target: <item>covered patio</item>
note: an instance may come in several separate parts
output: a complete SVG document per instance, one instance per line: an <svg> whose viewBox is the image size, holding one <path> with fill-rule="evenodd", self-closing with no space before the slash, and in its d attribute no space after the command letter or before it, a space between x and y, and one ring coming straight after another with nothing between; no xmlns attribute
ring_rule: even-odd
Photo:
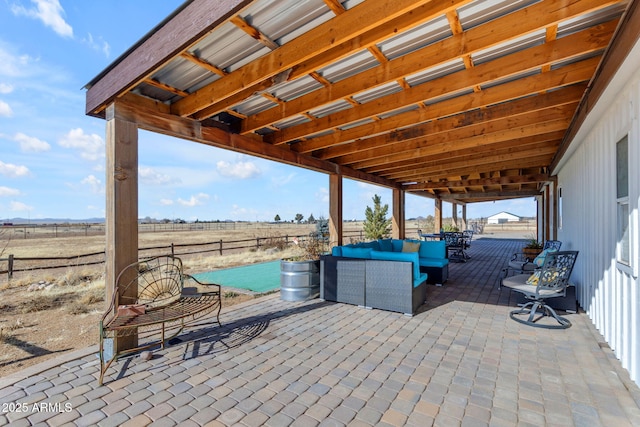
<svg viewBox="0 0 640 427"><path fill-rule="evenodd" d="M552 331L525 326L510 320L508 313L515 305L515 295L497 289L497 281L509 255L520 248L521 240L484 238L472 241L469 263L452 263L449 282L443 287L428 286L427 303L411 318L401 314L315 300L300 303L282 302L276 295L222 310L222 327L199 326L181 337L181 342L163 350L156 350L151 361L134 358L120 360L108 373L105 386L98 386L97 346L0 379L0 404L26 405L28 412L0 412L0 423L14 426L42 424L107 425L244 425L248 426L319 425L474 425L511 426L515 425L640 426L640 391L584 313L567 314L574 326L566 330ZM50 411L32 411L34 405L49 404Z"/></svg>

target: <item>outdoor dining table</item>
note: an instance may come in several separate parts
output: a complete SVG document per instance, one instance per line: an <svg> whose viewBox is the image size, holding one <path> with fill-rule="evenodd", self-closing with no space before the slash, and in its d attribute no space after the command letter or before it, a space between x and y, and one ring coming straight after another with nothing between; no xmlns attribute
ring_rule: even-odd
<svg viewBox="0 0 640 427"><path fill-rule="evenodd" d="M441 240L441 234L439 233L423 233L419 236L425 240Z"/></svg>

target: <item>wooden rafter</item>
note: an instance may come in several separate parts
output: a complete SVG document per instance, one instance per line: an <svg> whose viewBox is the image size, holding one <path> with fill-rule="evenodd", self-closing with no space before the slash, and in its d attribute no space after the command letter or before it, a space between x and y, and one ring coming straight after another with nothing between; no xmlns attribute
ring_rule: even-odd
<svg viewBox="0 0 640 427"><path fill-rule="evenodd" d="M281 106L255 115L242 124L242 132L248 132L261 128L267 124L309 109L319 104L329 103L390 82L418 72L430 67L434 67L471 54L519 36L524 32L538 31L563 19L571 18L590 9L590 4L578 3L584 7L573 7L570 14L565 10L547 11L550 7L549 0L542 3L533 5L523 10L496 20L502 31L496 32L494 26L487 23L425 47L402 57L361 73L354 77L337 83L329 89L315 91L291 101ZM612 30L608 28L609 33L603 32L604 40L600 40L601 44L600 49L607 42ZM530 14L541 13L544 9L544 17L534 20L527 18ZM537 67L543 66L544 62ZM517 62L513 65L518 66Z"/></svg>
<svg viewBox="0 0 640 427"><path fill-rule="evenodd" d="M271 159L444 199L468 202L536 193L543 183L555 178L547 174L575 131L570 121L580 122L601 91L598 74L614 75L615 65L596 71L604 52L616 64L623 57L609 53L613 33L621 26L613 45L627 52L640 35L637 22L639 0L632 0L627 8L630 15L622 15L625 0L543 0L502 12L476 2L472 18L463 7L474 0L365 0L356 3L328 0L314 9L277 12L291 17L276 15L259 0L192 0L91 84L87 96L87 110L99 116L108 103L118 99L120 105L141 127ZM235 42L238 32L226 39L233 24L257 41L252 43L243 35L233 54L225 58L215 44ZM286 31L272 38L260 29L286 22ZM156 90L149 90L149 85L175 95L170 98ZM212 19L201 17L205 9Z"/></svg>
<svg viewBox="0 0 640 427"><path fill-rule="evenodd" d="M185 98L178 101L172 105L172 113L181 116L191 115L244 89L259 83L293 67L304 61L321 55L331 48L354 39L372 29L406 14L421 5L430 6L433 16L444 10L450 10L471 0L448 1L444 0L398 0L391 2L384 0L369 0L304 34L267 55L261 57L225 77L202 88ZM388 32L379 35L379 39L368 41L364 48L369 47L393 33ZM326 64L331 61L327 57Z"/></svg>

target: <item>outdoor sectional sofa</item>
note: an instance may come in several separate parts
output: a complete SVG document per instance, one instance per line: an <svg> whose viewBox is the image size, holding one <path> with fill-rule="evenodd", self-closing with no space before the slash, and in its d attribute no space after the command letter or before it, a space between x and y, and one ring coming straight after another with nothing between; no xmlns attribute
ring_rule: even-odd
<svg viewBox="0 0 640 427"><path fill-rule="evenodd" d="M446 250L443 242L428 242L385 239L371 242L334 247L331 255L321 256L321 269L320 298L325 300L352 304L372 308L401 312L411 316L426 299L426 283L432 271L441 284L446 280L448 273L448 260L445 256Z"/></svg>
<svg viewBox="0 0 640 427"><path fill-rule="evenodd" d="M444 240L436 241L404 240L396 239L381 239L372 241L332 247L332 256L339 256L355 258L369 258L367 250L398 253L409 253L417 248L419 271L428 275L427 283L441 285L447 281L449 268L449 260L447 254L446 242Z"/></svg>

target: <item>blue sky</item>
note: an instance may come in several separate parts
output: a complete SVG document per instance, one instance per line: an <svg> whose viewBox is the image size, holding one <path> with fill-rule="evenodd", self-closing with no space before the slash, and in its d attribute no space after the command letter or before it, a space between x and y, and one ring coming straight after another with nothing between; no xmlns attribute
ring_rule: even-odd
<svg viewBox="0 0 640 427"><path fill-rule="evenodd" d="M85 116L85 85L180 5L182 1L133 0L84 1L44 0L0 0L0 168L0 220L10 218L64 218L79 219L104 216L105 192L104 121ZM139 217L196 220L273 220L276 214L284 220L292 220L298 212L306 218L311 214L317 217L328 215L328 179L327 175L156 134L139 131ZM344 186L344 219L362 219L367 205L372 206L372 195L380 194L383 204L392 204L390 190L345 179ZM522 216L535 216L536 205L533 197L503 202L470 204L467 209L468 218L486 217L504 210ZM406 202L407 218L433 214L434 204L432 199L408 195ZM452 205L444 204L444 216L450 216Z"/></svg>

